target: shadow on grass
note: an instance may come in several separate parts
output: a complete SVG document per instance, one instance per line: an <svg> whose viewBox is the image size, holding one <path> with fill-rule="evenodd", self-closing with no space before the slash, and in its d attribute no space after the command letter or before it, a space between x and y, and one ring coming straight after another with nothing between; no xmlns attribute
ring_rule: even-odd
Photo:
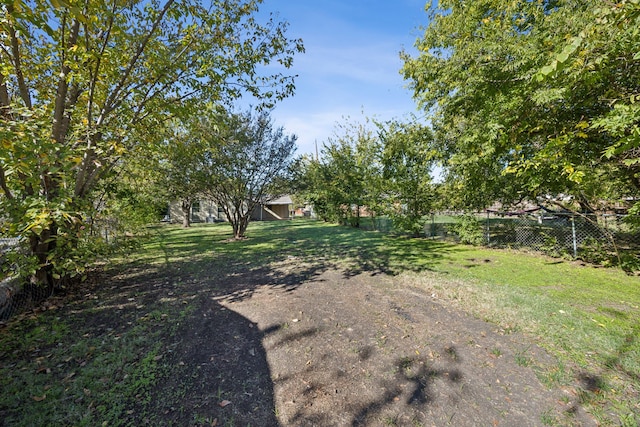
<svg viewBox="0 0 640 427"><path fill-rule="evenodd" d="M637 369L637 356L633 353L637 353L638 346L637 345L640 334L640 321L639 323L634 324L630 332L624 337L624 341L617 348L614 355L610 357L606 360L606 365L614 368L619 372L624 374L633 380L640 384L640 370ZM631 367L632 360L636 361L635 366ZM633 368L636 368L635 372Z"/></svg>
<svg viewBox="0 0 640 427"><path fill-rule="evenodd" d="M0 400L0 418L13 425L135 424L217 425L246 425L260 419L260 425L277 425L273 400L273 387L262 341L271 331L261 331L248 319L223 307L222 303L242 301L264 287L279 292L289 292L338 265L347 277L362 273L395 275L404 270L417 271L429 270L446 258L452 247L446 244L424 240L395 238L380 234L308 221L251 224L248 239L240 241L229 240L231 230L225 225L200 225L187 230L168 226L156 227L156 237L145 244L142 250L96 278L93 287L84 284L75 298L51 302L55 309L40 313L34 321L3 332L0 349L2 357L3 396ZM310 330L287 340L299 340L318 331Z"/></svg>
<svg viewBox="0 0 640 427"><path fill-rule="evenodd" d="M163 263L168 264L181 259L199 259L207 261L217 258L231 260L238 268L250 265L265 265L289 259L295 259L300 262L322 263L325 269L340 265L348 278L362 273L395 275L403 271L419 272L432 270L446 260L451 253L465 251L464 247L440 241L393 236L377 232L371 232L309 220L252 223L248 231L248 239L238 241L230 240L230 228L225 224L213 224L199 225L186 230L175 227L157 227L158 238L151 248L154 256L144 259L145 263Z"/></svg>
<svg viewBox="0 0 640 427"><path fill-rule="evenodd" d="M152 390L148 406L140 408L149 414L147 419L134 419L136 423L152 421L151 425L249 425L259 420L262 426L277 426L271 376L262 342L264 334L252 321L210 300L204 302L180 326L174 335L163 341L163 345L172 350L166 357L166 372Z"/></svg>
<svg viewBox="0 0 640 427"><path fill-rule="evenodd" d="M105 309L103 318L92 308L92 322L127 324L140 313L140 306L163 329L162 348L156 357L162 356L162 369L156 373L158 379L149 390L147 399L135 404L135 409L127 412L131 422L169 421L178 424L220 423L246 424L259 419L262 425L277 425L273 403L273 388L262 342L263 338L274 331L260 331L254 323L220 305L249 299L258 289L267 287L273 291L288 292L339 265L347 278L363 273L395 275L404 270L423 271L442 261L453 248L448 244L418 239L406 239L314 222L294 221L290 222L262 223L249 229L249 239L237 241L229 238L228 229L222 225L202 225L186 230L175 227L158 227L156 238L122 270L113 292L99 303ZM284 338L293 341L315 334L317 330L310 330ZM416 381L416 400L425 393L422 379ZM363 408L363 416L375 412L375 407ZM105 308L118 309L118 317L112 311Z"/></svg>

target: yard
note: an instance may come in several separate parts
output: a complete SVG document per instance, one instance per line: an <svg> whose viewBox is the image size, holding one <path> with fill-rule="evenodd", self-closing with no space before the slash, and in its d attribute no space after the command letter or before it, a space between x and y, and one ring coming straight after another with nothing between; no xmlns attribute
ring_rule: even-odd
<svg viewBox="0 0 640 427"><path fill-rule="evenodd" d="M47 301L44 306L0 326L0 425L251 425L255 426L456 425L613 425L636 426L640 421L640 279L617 270L600 268L520 252L484 249L425 239L411 239L302 220L251 224L246 241L231 240L227 224L205 224L186 229L168 225L156 227L138 252L96 272L87 283Z"/></svg>

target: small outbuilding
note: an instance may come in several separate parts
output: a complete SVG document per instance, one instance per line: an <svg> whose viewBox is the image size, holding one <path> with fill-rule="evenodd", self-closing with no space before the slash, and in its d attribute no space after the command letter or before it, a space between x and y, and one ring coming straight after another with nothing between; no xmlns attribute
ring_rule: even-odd
<svg viewBox="0 0 640 427"><path fill-rule="evenodd" d="M271 199L266 197L262 203L257 204L252 213L251 218L253 220L261 221L266 220L286 220L293 219L294 213L294 205L290 196L286 195L280 197Z"/></svg>

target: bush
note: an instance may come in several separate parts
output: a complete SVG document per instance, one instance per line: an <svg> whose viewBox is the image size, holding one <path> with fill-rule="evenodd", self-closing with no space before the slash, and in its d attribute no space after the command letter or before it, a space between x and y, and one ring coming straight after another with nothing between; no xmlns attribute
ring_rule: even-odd
<svg viewBox="0 0 640 427"><path fill-rule="evenodd" d="M485 241L482 223L478 219L471 215L464 215L459 219L461 220L450 228L455 233L456 233L461 243L476 245L482 245Z"/></svg>

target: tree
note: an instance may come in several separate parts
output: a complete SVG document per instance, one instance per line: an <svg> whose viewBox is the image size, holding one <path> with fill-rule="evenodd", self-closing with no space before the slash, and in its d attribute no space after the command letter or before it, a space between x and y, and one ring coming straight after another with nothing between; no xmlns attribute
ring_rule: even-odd
<svg viewBox="0 0 640 427"><path fill-rule="evenodd" d="M380 158L381 147L375 129L368 125L368 119L364 124L345 120L344 123L337 124L334 137L327 140L324 145L321 158L315 160L307 158L302 165L306 172L298 179L298 186L307 201L314 204L314 208L320 217L328 221L334 221L359 227L361 207L366 207L372 215L381 209L381 200L383 192Z"/></svg>
<svg viewBox="0 0 640 427"><path fill-rule="evenodd" d="M637 78L640 66L640 2L633 0L623 0L615 3L603 3L593 10L592 18L579 33L562 44L535 76L537 80L563 91L569 91L576 85L590 87L595 93L594 98L603 100L607 107L590 111L579 125L582 129L602 136L605 143L603 148L604 160L611 163L618 176L617 181L608 180L614 186L607 194L616 194L620 197L638 195L640 188L640 83ZM636 203L632 211L631 222L640 227L640 203Z"/></svg>
<svg viewBox="0 0 640 427"><path fill-rule="evenodd" d="M141 132L161 125L167 118L194 105L186 101L195 97L222 103L250 92L268 107L294 92L294 79L270 66L274 61L284 68L291 67L294 54L303 51L302 41L286 37L286 24L272 19L261 25L254 16L261 0L214 0L207 2L192 0L111 1L107 0L18 0L0 5L0 164L1 214L8 222L6 233L25 236L36 267L22 272L36 282L50 285L85 264L86 260L71 261L79 244L86 215L90 211L98 184L121 167L128 157L154 140L138 140Z"/></svg>
<svg viewBox="0 0 640 427"><path fill-rule="evenodd" d="M335 138L327 140L320 159L304 158L299 162L302 171L296 179L298 189L302 198L313 204L318 215L325 220L359 227L361 208L365 208L375 221L375 216L381 214L389 215L397 228L418 235L423 228L426 214L432 213L436 190L431 183L431 170L437 158L433 145L433 135L430 129L413 121L406 123L396 120L385 123L375 123L375 128L370 127L368 119L364 124L347 122L337 125Z"/></svg>
<svg viewBox="0 0 640 427"><path fill-rule="evenodd" d="M636 163L623 161L630 153L626 137L634 134L638 115L630 106L638 92L638 60L637 56L638 34L634 12L615 18L620 25L604 25L603 16L636 3L632 0L609 6L598 1L529 1L485 0L473 2L442 0L437 6L429 5L430 22L423 36L417 43L420 53L415 59L404 53L403 73L410 82L416 98L426 110L432 111L437 144L446 166L448 187L457 191L456 202L468 208L481 208L498 200L507 203L550 195L571 195L580 207L588 210L603 197L611 199L623 194L638 195ZM583 49L577 36L585 32L595 34ZM620 109L616 104L628 105Z"/></svg>
<svg viewBox="0 0 640 427"><path fill-rule="evenodd" d="M296 160L295 174L292 178L294 190L297 196L305 202L312 204L315 212L323 221L338 221L340 216L336 208L336 204L333 199L331 190L327 184L328 180L327 178L328 172L326 165L308 155L304 155Z"/></svg>
<svg viewBox="0 0 640 427"><path fill-rule="evenodd" d="M198 136L206 143L205 166L205 185L204 193L223 209L233 229L235 239L244 239L252 211L258 204L267 202L269 198L281 196L281 189L276 186L285 178L296 148L295 142L298 138L294 135L285 135L283 127L275 128L268 112L264 111L253 113L249 111L242 114L226 114L202 121Z"/></svg>
<svg viewBox="0 0 640 427"><path fill-rule="evenodd" d="M204 191L206 184L205 160L206 146L198 137L198 126L201 122L197 118L188 118L182 121L173 121L167 126L165 140L163 144L158 145L158 150L152 160L158 167L158 173L156 177L156 188L165 196L165 201L178 201L183 214L183 227L188 228L191 224L191 209L193 204Z"/></svg>
<svg viewBox="0 0 640 427"><path fill-rule="evenodd" d="M404 123L393 121L381 127L381 137L384 147L382 156L383 174L390 200L387 210L394 222L395 227L410 232L417 237L424 229L427 215L433 212L433 202L436 197L434 188L431 182L431 172L434 165L433 135L429 128L413 123Z"/></svg>

